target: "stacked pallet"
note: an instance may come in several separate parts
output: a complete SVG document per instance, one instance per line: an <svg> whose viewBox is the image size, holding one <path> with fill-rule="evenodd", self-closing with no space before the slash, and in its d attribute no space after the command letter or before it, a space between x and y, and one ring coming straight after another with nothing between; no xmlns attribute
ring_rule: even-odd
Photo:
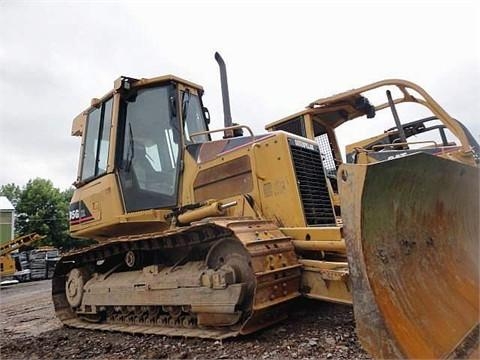
<svg viewBox="0 0 480 360"><path fill-rule="evenodd" d="M51 251L47 251L46 256L47 274L47 278L52 278L54 273L55 267L60 258L60 256L59 251L56 249Z"/></svg>
<svg viewBox="0 0 480 360"><path fill-rule="evenodd" d="M25 270L30 269L30 264L27 252L23 251L18 254L18 258L20 263L20 270Z"/></svg>
<svg viewBox="0 0 480 360"><path fill-rule="evenodd" d="M59 257L59 253L57 249L49 249L47 250L40 249L30 252L30 261L31 279L34 280L48 279L53 277L55 266L58 261Z"/></svg>
<svg viewBox="0 0 480 360"><path fill-rule="evenodd" d="M45 279L47 276L47 266L45 252L43 251L32 251L30 254L30 261L31 279L34 280L38 280Z"/></svg>

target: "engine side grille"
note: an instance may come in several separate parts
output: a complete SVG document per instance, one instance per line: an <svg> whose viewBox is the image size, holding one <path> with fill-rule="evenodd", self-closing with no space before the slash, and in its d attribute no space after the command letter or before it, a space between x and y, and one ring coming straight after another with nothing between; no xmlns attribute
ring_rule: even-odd
<svg viewBox="0 0 480 360"><path fill-rule="evenodd" d="M296 175L299 190L301 197L307 225L316 226L332 226L336 224L334 212L328 190L322 161L318 146L295 139L289 138L288 140L290 147Z"/></svg>

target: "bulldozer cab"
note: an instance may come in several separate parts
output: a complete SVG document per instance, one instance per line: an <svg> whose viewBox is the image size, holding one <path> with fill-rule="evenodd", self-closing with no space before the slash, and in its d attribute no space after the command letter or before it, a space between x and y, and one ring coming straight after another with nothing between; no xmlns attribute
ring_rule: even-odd
<svg viewBox="0 0 480 360"><path fill-rule="evenodd" d="M115 82L115 90L99 100L94 98L91 107L75 119L71 135L83 136L78 175L75 185L81 187L109 173L117 171L126 213L155 208L170 208L177 205L180 166L182 159L182 150L187 144L209 140L206 135L191 138L190 134L207 130L208 126L201 100L202 87L171 76L145 80L122 77Z"/></svg>

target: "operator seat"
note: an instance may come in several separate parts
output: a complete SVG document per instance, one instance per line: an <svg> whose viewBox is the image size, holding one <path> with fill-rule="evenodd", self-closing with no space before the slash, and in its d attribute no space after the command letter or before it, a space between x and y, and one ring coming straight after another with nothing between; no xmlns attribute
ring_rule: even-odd
<svg viewBox="0 0 480 360"><path fill-rule="evenodd" d="M148 159L145 147L141 144L135 144L134 151L134 155L132 163L133 170L138 184L138 187L143 190L148 190L148 183L154 181L157 173Z"/></svg>

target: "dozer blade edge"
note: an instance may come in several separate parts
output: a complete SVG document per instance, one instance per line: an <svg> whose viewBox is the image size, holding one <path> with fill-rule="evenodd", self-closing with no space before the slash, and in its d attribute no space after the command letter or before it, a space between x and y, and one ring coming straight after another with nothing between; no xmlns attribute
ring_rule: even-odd
<svg viewBox="0 0 480 360"><path fill-rule="evenodd" d="M376 358L465 358L478 356L479 292L479 177L480 169L423 153L418 153L409 156L363 166L343 164L340 170L340 192L345 235L353 292L354 311L359 339L366 350Z"/></svg>

